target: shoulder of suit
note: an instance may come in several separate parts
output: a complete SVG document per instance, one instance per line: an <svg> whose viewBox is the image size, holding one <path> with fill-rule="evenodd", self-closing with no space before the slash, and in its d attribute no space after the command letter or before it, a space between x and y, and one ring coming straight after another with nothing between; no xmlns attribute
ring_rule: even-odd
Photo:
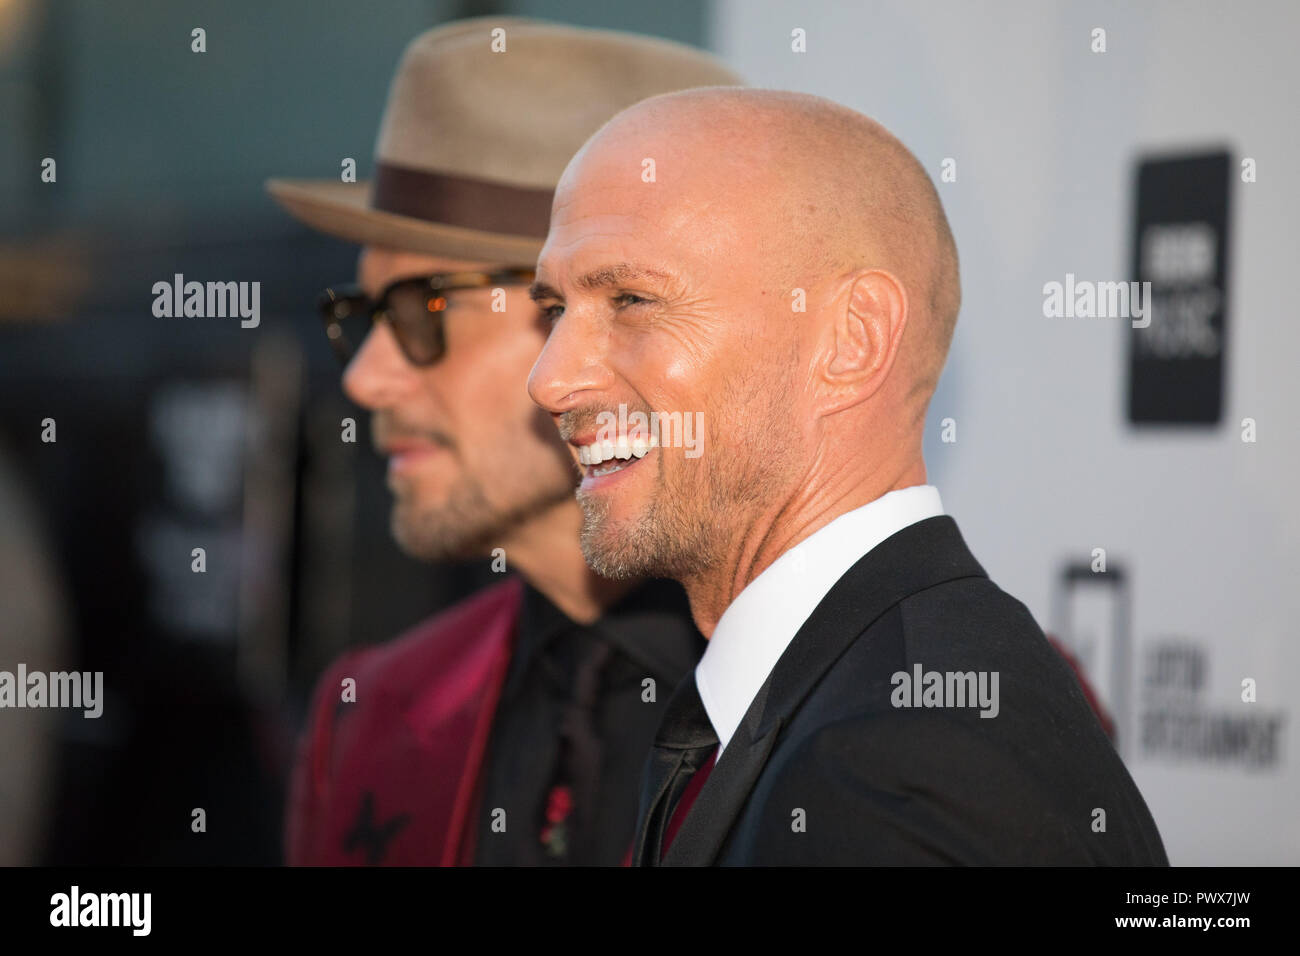
<svg viewBox="0 0 1300 956"><path fill-rule="evenodd" d="M918 663L938 669L999 669L1018 674L1045 669L1057 680L1069 676L1068 669L1027 606L986 577L952 580L904 598L898 606L904 653L907 664Z"/></svg>
<svg viewBox="0 0 1300 956"><path fill-rule="evenodd" d="M1049 641L1027 607L985 577L948 581L909 596L865 631L820 684L791 723L787 768L797 775L807 771L808 762L836 761L851 753L857 765L884 768L923 774L955 765L1012 779L1017 766L1031 778L1071 776L1081 765L1108 776L1121 768L1071 669ZM941 690L938 699L926 699L926 686Z"/></svg>
<svg viewBox="0 0 1300 956"><path fill-rule="evenodd" d="M1015 761L1027 757L1020 749L1028 744L1035 758L1063 764L1080 748L1111 750L1069 666L1048 640L1027 607L985 577L951 580L908 596L867 628L828 672L789 723L788 743L805 748L800 758L814 757L829 740L836 742L830 751L856 746L906 749L930 732L953 743L956 758L977 754L982 748L1001 749ZM944 695L932 705L924 690L938 678Z"/></svg>

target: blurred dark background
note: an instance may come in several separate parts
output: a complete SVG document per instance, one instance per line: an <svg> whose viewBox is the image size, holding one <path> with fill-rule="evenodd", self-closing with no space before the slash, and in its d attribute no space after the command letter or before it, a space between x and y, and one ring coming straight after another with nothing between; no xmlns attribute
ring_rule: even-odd
<svg viewBox="0 0 1300 956"><path fill-rule="evenodd" d="M0 668L104 671L104 717L86 721L78 711L13 712L0 744L0 864L278 863L285 777L307 697L321 669L347 645L388 639L487 580L487 566L424 566L402 556L390 539L382 463L371 451L366 417L341 393L337 366L311 309L319 289L353 277L357 249L295 225L262 191L266 177L336 177L342 157L354 157L365 179L389 81L404 45L425 29L464 16L511 14L632 30L704 45L708 4L684 1L610 5L599 0L487 2L280 0L275 3L57 0L0 0ZM154 318L152 285L180 273L188 279L261 282L261 324L255 332L233 320ZM342 418L357 419L357 443L340 441ZM190 832L193 809L206 810L207 835ZM207 53L190 52L193 28L206 30ZM45 157L57 161L55 183L40 179ZM206 572L192 571L194 548L204 548Z"/></svg>

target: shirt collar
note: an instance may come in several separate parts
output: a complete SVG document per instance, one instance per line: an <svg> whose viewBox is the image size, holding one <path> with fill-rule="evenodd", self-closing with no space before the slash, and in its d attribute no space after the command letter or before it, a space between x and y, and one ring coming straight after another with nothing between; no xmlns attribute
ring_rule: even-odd
<svg viewBox="0 0 1300 956"><path fill-rule="evenodd" d="M518 689L535 658L559 635L570 629L589 629L645 670L646 674L670 689L686 675L704 650L705 641L693 624L688 601L680 584L658 579L645 581L628 591L593 624L584 626L572 620L540 591L526 581L515 647L506 680L505 693L508 697Z"/></svg>
<svg viewBox="0 0 1300 956"><path fill-rule="evenodd" d="M696 684L707 714L718 736L720 756L774 667L804 622L841 577L867 553L894 534L915 523L944 513L937 489L929 484L896 490L836 518L787 551L749 583L724 612L695 671Z"/></svg>

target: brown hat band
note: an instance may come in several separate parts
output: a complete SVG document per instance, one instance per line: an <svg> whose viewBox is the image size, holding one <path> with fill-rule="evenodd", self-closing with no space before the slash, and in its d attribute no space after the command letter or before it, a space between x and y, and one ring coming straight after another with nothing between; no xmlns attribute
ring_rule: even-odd
<svg viewBox="0 0 1300 956"><path fill-rule="evenodd" d="M377 210L438 223L488 232L545 239L548 231L553 191L545 188L521 188L468 177L449 175L402 167L377 161L375 166L374 182L371 205Z"/></svg>

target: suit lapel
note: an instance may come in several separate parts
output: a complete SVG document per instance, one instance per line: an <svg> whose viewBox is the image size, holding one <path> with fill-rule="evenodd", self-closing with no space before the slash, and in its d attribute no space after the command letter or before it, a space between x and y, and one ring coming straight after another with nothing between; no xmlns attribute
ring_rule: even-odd
<svg viewBox="0 0 1300 956"><path fill-rule="evenodd" d="M926 588L959 578L987 576L966 546L953 519L939 515L911 525L887 539L858 561L826 594L783 653L705 783L664 860L665 865L713 865L778 740L779 733L825 673L859 636L890 608L908 596Z"/></svg>
<svg viewBox="0 0 1300 956"><path fill-rule="evenodd" d="M515 640L523 589L515 584L502 592L500 599L458 622L439 644L440 658L431 672L437 676L408 705L403 716L420 751L417 763L431 776L422 787L422 809L430 821L430 831L424 852L444 866L453 866L472 853L475 830L476 795L485 759L490 730L502 690Z"/></svg>
<svg viewBox="0 0 1300 956"><path fill-rule="evenodd" d="M715 861L730 831L732 824L742 809L777 740L781 726L779 721L757 740L751 738L745 725L738 729L714 767L663 860L664 866L708 866Z"/></svg>

